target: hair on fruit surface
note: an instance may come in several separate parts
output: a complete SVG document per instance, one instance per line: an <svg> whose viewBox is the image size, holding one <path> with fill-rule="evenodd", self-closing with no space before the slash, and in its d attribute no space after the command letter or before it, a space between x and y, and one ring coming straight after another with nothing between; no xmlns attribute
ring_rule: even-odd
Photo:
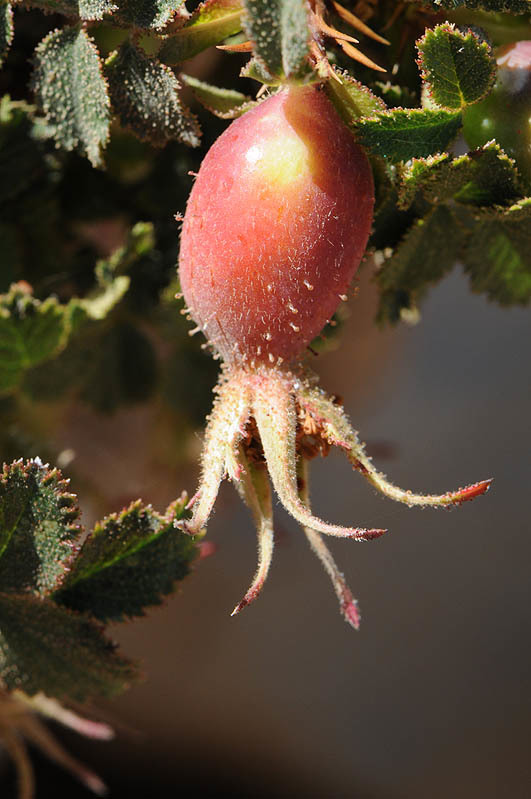
<svg viewBox="0 0 531 799"><path fill-rule="evenodd" d="M318 335L345 296L367 246L373 216L374 190L370 162L318 85L284 87L231 124L205 156L189 199L182 230L179 276L188 313L223 363L213 408L207 424L200 485L191 502L193 517L177 526L193 535L205 529L222 480L229 477L253 514L258 536L258 569L246 594L233 610L235 614L258 596L269 570L273 550L272 485L285 508L301 524L311 546L331 578L344 618L356 629L359 625L359 608L323 539L323 534L360 541L378 538L385 530L338 526L311 515L306 464L313 455L326 455L332 445L342 449L354 468L384 495L409 505L442 507L459 504L487 491L490 480L440 495L422 495L396 488L373 466L341 406L322 390L302 360L309 343Z"/></svg>

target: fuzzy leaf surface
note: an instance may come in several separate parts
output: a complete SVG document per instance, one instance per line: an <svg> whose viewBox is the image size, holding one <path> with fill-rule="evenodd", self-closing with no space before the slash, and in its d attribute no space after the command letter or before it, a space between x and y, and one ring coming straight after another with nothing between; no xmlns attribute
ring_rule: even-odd
<svg viewBox="0 0 531 799"><path fill-rule="evenodd" d="M362 117L370 117L379 112L387 110L384 102L363 85L350 76L346 71L332 67L337 79L331 79L326 83L325 90L336 109L345 122L349 125L355 123Z"/></svg>
<svg viewBox="0 0 531 799"><path fill-rule="evenodd" d="M13 14L11 4L4 2L0 2L0 65L1 65L7 54L12 41L14 33Z"/></svg>
<svg viewBox="0 0 531 799"><path fill-rule="evenodd" d="M432 0L432 4L436 9L444 8L452 10L463 8L474 10L476 9L493 12L503 12L515 14L522 14L529 11L529 0Z"/></svg>
<svg viewBox="0 0 531 799"><path fill-rule="evenodd" d="M408 160L412 158L424 158L439 152L445 151L459 131L462 122L460 113L422 109L395 109L380 113L371 118L359 120L355 126L358 141L375 155L379 155L391 163Z"/></svg>
<svg viewBox="0 0 531 799"><path fill-rule="evenodd" d="M159 54L161 61L170 65L174 65L193 57L204 50L221 42L230 36L236 34L241 30L242 4L241 0L207 0L200 5L183 26L172 32L171 36L163 45Z"/></svg>
<svg viewBox="0 0 531 799"><path fill-rule="evenodd" d="M58 13L77 20L95 21L103 19L105 15L110 15L117 11L118 7L116 3L112 0L28 0L27 5L41 9L46 13Z"/></svg>
<svg viewBox="0 0 531 799"><path fill-rule="evenodd" d="M190 88L198 101L206 108L220 118L229 119L233 119L242 115L248 110L257 105L257 102L252 100L252 98L240 92L211 85L192 76L181 74L180 77L183 83Z"/></svg>
<svg viewBox="0 0 531 799"><path fill-rule="evenodd" d="M98 54L95 44L84 30L68 27L51 33L36 47L32 83L37 101L45 115L51 132L59 145L69 151L76 150L87 156L95 167L102 164L101 152L109 137L110 113L110 104Z"/></svg>
<svg viewBox="0 0 531 799"><path fill-rule="evenodd" d="M462 256L466 272L469 276L472 290L486 294L488 298L504 305L527 304L531 299L531 198L526 198L516 203L502 213L491 210L478 214L470 220L471 233Z"/></svg>
<svg viewBox="0 0 531 799"><path fill-rule="evenodd" d="M246 14L243 19L244 30L253 44L254 54L272 76L279 78L296 79L304 77L310 70L308 59L310 38L308 8L306 0L244 0Z"/></svg>
<svg viewBox="0 0 531 799"><path fill-rule="evenodd" d="M102 634L101 628L86 618L57 605L50 600L23 594L0 593L0 680L8 690L21 690L30 695L41 692L59 699L68 699L82 702L94 696L110 696L125 690L138 676L136 666L118 654L113 643Z"/></svg>
<svg viewBox="0 0 531 799"><path fill-rule="evenodd" d="M426 217L416 220L395 249L394 253L383 265L377 277L381 292L378 320L382 322L395 322L399 320L403 310L412 308L429 286L439 281L453 266L458 255L463 238L463 233L457 225L452 211L442 204L429 213Z"/></svg>
<svg viewBox="0 0 531 799"><path fill-rule="evenodd" d="M118 10L113 16L113 22L139 29L161 31L173 20L181 18L186 19L188 15L184 5L184 0L120 0Z"/></svg>
<svg viewBox="0 0 531 799"><path fill-rule="evenodd" d="M186 107L182 105L178 93L180 86L171 69L157 60L147 56L143 51L126 41L107 61L106 69L112 105L118 116L122 125L133 131L137 137L144 141L148 141L157 146L164 146L168 141L175 139L191 146L198 146L200 137L200 130L196 119Z"/></svg>
<svg viewBox="0 0 531 799"><path fill-rule="evenodd" d="M19 288L16 283L7 294L0 296L0 393L13 389L18 383L24 371L48 359L61 349L65 341L67 333L67 320L64 307L59 304L55 298L49 298L43 302L38 301L24 288Z"/></svg>
<svg viewBox="0 0 531 799"><path fill-rule="evenodd" d="M0 476L0 592L17 592L29 591L44 595L56 590L63 580L76 552L75 543L79 535L79 510L75 496L68 491L68 483L56 469L51 469L34 460L25 463L19 462L4 466L3 472Z"/></svg>
<svg viewBox="0 0 531 799"><path fill-rule="evenodd" d="M420 59L421 74L428 87L430 95L437 105L450 109L461 109L482 99L488 92L494 83L496 72L496 64L489 45L470 30L465 34L450 24L442 24L431 30L427 30L424 36L417 43Z"/></svg>
<svg viewBox="0 0 531 799"><path fill-rule="evenodd" d="M480 206L503 205L515 200L518 195L518 174L512 161L494 141L484 147L454 159L446 153L424 159L415 159L409 163L403 171L399 199L400 207L406 209L420 190L428 203L435 204L453 199L461 203Z"/></svg>
<svg viewBox="0 0 531 799"><path fill-rule="evenodd" d="M193 539L175 528L174 521L183 517L185 501L176 501L163 516L137 500L119 514L112 514L97 524L84 543L63 588L56 597L59 602L73 610L86 612L103 621L119 621L127 617L143 615L146 607L160 604L166 596L174 591L177 583L188 574L198 551Z"/></svg>

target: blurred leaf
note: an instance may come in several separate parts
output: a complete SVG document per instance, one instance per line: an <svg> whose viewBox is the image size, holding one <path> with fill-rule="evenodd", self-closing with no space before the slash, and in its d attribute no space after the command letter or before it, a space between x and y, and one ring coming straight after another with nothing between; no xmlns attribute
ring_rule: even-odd
<svg viewBox="0 0 531 799"><path fill-rule="evenodd" d="M25 287L15 284L7 294L0 296L0 392L15 388L25 370L51 357L64 345L67 333L67 320L64 307L59 304L55 298L49 298L43 302L34 298Z"/></svg>
<svg viewBox="0 0 531 799"><path fill-rule="evenodd" d="M181 74L180 77L183 83L190 88L198 101L211 112L220 118L229 119L237 118L258 104L250 97L234 90L226 89L211 85L192 76Z"/></svg>
<svg viewBox="0 0 531 799"><path fill-rule="evenodd" d="M0 2L0 65L1 65L7 54L12 41L14 33L13 16L12 8L10 4L6 2Z"/></svg>
<svg viewBox="0 0 531 799"><path fill-rule="evenodd" d="M221 42L230 36L241 31L242 0L207 0L202 3L185 23L178 29L171 32L171 36L162 46L159 55L162 62L172 65L180 63L191 58L204 50Z"/></svg>
<svg viewBox="0 0 531 799"><path fill-rule="evenodd" d="M87 347L84 356L74 350L73 354L78 366L82 366L80 377L84 378L82 397L100 411L113 412L119 405L144 401L153 393L157 376L157 365L154 347L144 333L129 322L123 321L108 328L96 339L98 351L94 352L94 342L89 339L85 342Z"/></svg>
<svg viewBox="0 0 531 799"><path fill-rule="evenodd" d="M379 111L385 111L386 107L384 102L371 92L368 88L351 77L347 72L332 66L336 79L330 78L325 85L325 89L330 99L343 119L348 124L355 123L362 117L372 116Z"/></svg>
<svg viewBox="0 0 531 799"><path fill-rule="evenodd" d="M166 27L172 20L182 18L186 19L188 15L184 5L184 0L120 0L118 10L113 16L113 22L120 23L140 29L160 31Z"/></svg>
<svg viewBox="0 0 531 799"><path fill-rule="evenodd" d="M308 58L311 35L309 28L308 5L305 0L244 0L245 12L242 25L248 37L253 44L254 55L272 76L290 79L301 79L311 71Z"/></svg>
<svg viewBox="0 0 531 799"><path fill-rule="evenodd" d="M128 276L122 275L103 285L86 297L81 299L73 298L67 306L70 313L71 328L72 332L84 319L100 320L104 319L122 298L129 288L130 280Z"/></svg>
<svg viewBox="0 0 531 799"><path fill-rule="evenodd" d="M433 6L437 8L445 8L453 10L461 8L465 8L473 10L479 9L491 12L504 12L516 14L522 14L529 11L529 0L431 0Z"/></svg>
<svg viewBox="0 0 531 799"><path fill-rule="evenodd" d="M450 109L461 109L482 99L488 92L494 83L496 74L496 64L489 45L470 30L466 34L447 23L426 32L417 44L420 59L419 64L422 76L427 85L431 99L438 105Z"/></svg>
<svg viewBox="0 0 531 799"><path fill-rule="evenodd" d="M177 583L189 573L192 562L199 552L193 539L175 528L174 520L182 518L187 498L174 502L163 516L137 500L119 514L113 514L97 524L84 543L64 586L56 598L62 604L77 611L88 612L100 620L115 621L128 617L143 615L146 607L160 604L166 596L174 591Z"/></svg>
<svg viewBox="0 0 531 799"><path fill-rule="evenodd" d="M494 141L484 147L454 159L447 154L442 154L425 159L415 159L406 166L402 175L402 183L399 195L399 204L401 208L407 208L413 200L418 191L422 191L425 199L433 205L453 198L460 203L482 206L505 204L518 196L518 176L514 163Z"/></svg>
<svg viewBox="0 0 531 799"><path fill-rule="evenodd" d="M453 212L442 204L429 213L425 218L417 219L377 274L377 279L381 292L380 305L377 318L379 322L395 322L399 320L402 312L413 307L429 286L439 281L453 266L459 252L464 235L461 228L457 226Z"/></svg>
<svg viewBox="0 0 531 799"><path fill-rule="evenodd" d="M42 692L51 697L82 701L95 696L107 696L119 693L126 689L132 681L138 679L138 672L133 663L118 654L113 643L103 636L101 628L88 619L56 605L52 601L25 594L0 593L0 679L8 690L21 690L30 695Z"/></svg>
<svg viewBox="0 0 531 799"><path fill-rule="evenodd" d="M380 113L371 118L358 121L355 126L358 141L375 155L379 155L389 162L407 161L412 158L424 158L446 149L458 133L462 122L460 113L419 109L394 109L389 111Z"/></svg>
<svg viewBox="0 0 531 799"><path fill-rule="evenodd" d="M197 121L187 108L181 104L178 93L180 86L171 68L148 56L142 51L127 41L122 44L119 50L111 55L106 64L106 70L112 104L123 126L132 130L141 140L148 141L157 146L162 146L173 138L194 147L199 144L200 130Z"/></svg>
<svg viewBox="0 0 531 799"><path fill-rule="evenodd" d="M138 222L133 226L128 235L126 243L121 247L117 248L108 258L97 262L95 272L100 285L107 286L113 282L117 274L122 274L139 259L151 251L155 244L154 227L152 223L146 222Z"/></svg>
<svg viewBox="0 0 531 799"><path fill-rule="evenodd" d="M5 466L0 477L0 591L17 593L28 591L42 595L49 594L60 586L76 554L76 544L80 530L77 498L68 491L68 481L63 479L59 471L45 466L38 459L24 463L20 460ZM0 614L0 628L2 623Z"/></svg>
<svg viewBox="0 0 531 799"><path fill-rule="evenodd" d="M472 290L486 294L488 298L502 305L527 304L531 298L531 198L525 198L503 212L490 210L479 213L469 221L471 232L463 256L465 270L470 278Z"/></svg>
<svg viewBox="0 0 531 799"><path fill-rule="evenodd" d="M99 55L94 43L83 29L67 28L51 32L38 46L35 51L32 83L38 103L44 112L51 132L59 145L67 150L76 150L86 155L95 167L102 164L101 151L109 137L110 107L106 84L102 74Z"/></svg>
<svg viewBox="0 0 531 799"><path fill-rule="evenodd" d="M34 124L34 116L35 108L23 102L13 100L7 95L0 99L0 201L2 213L2 222L13 200L30 188L35 193L36 185L45 173L45 166L43 162L43 150L37 138L37 130Z"/></svg>

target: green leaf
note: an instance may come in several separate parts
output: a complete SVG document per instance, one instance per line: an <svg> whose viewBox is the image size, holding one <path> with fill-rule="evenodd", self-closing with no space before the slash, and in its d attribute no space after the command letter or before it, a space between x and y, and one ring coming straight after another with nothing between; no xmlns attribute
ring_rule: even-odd
<svg viewBox="0 0 531 799"><path fill-rule="evenodd" d="M377 279L381 292L380 305L377 318L379 322L397 322L405 311L411 310L422 296L429 286L439 281L453 266L458 255L464 235L451 210L442 205L433 210L425 217L415 221L390 258L385 261L378 274Z"/></svg>
<svg viewBox="0 0 531 799"><path fill-rule="evenodd" d="M430 97L437 105L450 109L461 109L482 99L488 92L494 83L496 74L496 64L489 45L470 30L465 34L449 23L438 25L434 30L427 30L424 36L417 43L420 59L419 63L423 79L427 83Z"/></svg>
<svg viewBox="0 0 531 799"><path fill-rule="evenodd" d="M329 79L325 86L327 94L341 116L347 124L356 123L360 118L372 116L380 111L385 111L386 107L384 102L371 92L368 88L351 77L347 72L332 66L336 79Z"/></svg>
<svg viewBox="0 0 531 799"><path fill-rule="evenodd" d="M183 83L191 89L194 95L199 102L210 111L220 118L229 119L234 119L244 114L244 113L259 104L257 101L253 101L251 97L234 90L226 89L211 85L192 76L181 74L180 77Z"/></svg>
<svg viewBox="0 0 531 799"><path fill-rule="evenodd" d="M305 0L243 0L246 12L243 21L244 29L253 46L255 56L273 77L295 80L302 79L309 74L311 70L308 58L311 35L309 27L308 5Z"/></svg>
<svg viewBox="0 0 531 799"><path fill-rule="evenodd" d="M453 199L461 203L480 206L502 205L514 200L518 195L518 174L513 162L494 141L484 147L454 159L447 154L442 154L425 159L415 159L406 166L402 175L402 183L399 194L399 204L401 208L407 208L420 190L428 203L435 204Z"/></svg>
<svg viewBox="0 0 531 799"><path fill-rule="evenodd" d="M180 63L191 58L206 49L223 41L241 30L242 4L241 0L205 0L196 10L189 19L179 28L171 33L171 37L164 43L160 51L159 56L162 62L172 65Z"/></svg>
<svg viewBox="0 0 531 799"><path fill-rule="evenodd" d="M55 604L50 600L23 594L0 593L0 679L7 690L21 690L30 695L42 692L52 697L83 702L92 697L114 695L126 689L132 681L138 679L137 668L133 663L118 654L113 643L103 636L101 628L88 619Z"/></svg>
<svg viewBox="0 0 531 799"><path fill-rule="evenodd" d="M47 13L57 13L62 14L73 19L78 19L90 21L102 20L104 16L116 12L118 7L113 0L27 0L27 5L31 7L41 8Z"/></svg>
<svg viewBox="0 0 531 799"><path fill-rule="evenodd" d="M83 20L93 21L100 20L107 14L111 14L118 9L118 5L111 0L79 0L76 4L78 8L79 17Z"/></svg>
<svg viewBox="0 0 531 799"><path fill-rule="evenodd" d="M531 299L531 198L525 198L501 213L492 211L478 214L469 222L471 233L462 257L464 262L465 272L469 275L472 290L486 294L488 298L502 305L527 304Z"/></svg>
<svg viewBox="0 0 531 799"><path fill-rule="evenodd" d="M25 370L51 357L63 347L67 334L67 319L64 306L60 305L54 297L41 302L33 297L26 286L15 284L8 294L0 296L0 392L10 390L16 386Z"/></svg>
<svg viewBox="0 0 531 799"><path fill-rule="evenodd" d="M394 109L389 111L380 113L369 119L362 119L355 125L358 141L373 153L382 157L392 163L413 158L424 158L446 149L458 133L462 123L461 114L457 113L419 109Z"/></svg>
<svg viewBox="0 0 531 799"><path fill-rule="evenodd" d="M148 56L126 40L119 50L111 55L106 64L106 72L112 104L123 126L133 131L137 137L158 146L163 146L170 140L175 139L191 146L199 145L200 131L196 118L180 102L178 91L180 86L175 76L169 67Z"/></svg>
<svg viewBox="0 0 531 799"><path fill-rule="evenodd" d="M113 22L139 29L161 31L173 20L187 19L188 15L184 5L184 0L119 0L119 9L113 16Z"/></svg>
<svg viewBox="0 0 531 799"><path fill-rule="evenodd" d="M129 232L125 244L112 252L110 256L97 262L95 270L97 281L104 288L112 285L116 276L124 273L139 259L150 252L155 247L155 237L153 224L149 222L137 222Z"/></svg>
<svg viewBox="0 0 531 799"><path fill-rule="evenodd" d="M88 612L100 620L115 621L128 617L143 615L146 607L160 604L165 596L173 592L177 583L187 575L199 549L193 539L175 528L174 521L183 517L186 499L174 503L163 516L137 500L119 514L113 514L97 524L84 543L64 586L57 596L57 601L74 610Z"/></svg>
<svg viewBox="0 0 531 799"><path fill-rule="evenodd" d="M515 14L521 14L529 12L529 0L432 0L432 5L437 8L444 8L454 10L462 8L473 10L478 9L491 12L505 12Z"/></svg>
<svg viewBox="0 0 531 799"><path fill-rule="evenodd" d="M0 477L0 591L15 592L31 591L44 596L60 586L76 554L76 542L80 533L79 514L76 497L68 491L68 481L64 480L58 470L48 468L37 459L23 463L19 461L5 466Z"/></svg>
<svg viewBox="0 0 531 799"><path fill-rule="evenodd" d="M7 54L13 39L14 32L13 15L12 8L10 4L6 2L0 2L0 65L1 65Z"/></svg>
<svg viewBox="0 0 531 799"><path fill-rule="evenodd" d="M37 101L44 112L51 132L59 145L67 150L76 150L87 156L95 167L102 164L101 152L108 139L110 119L110 105L105 81L102 74L98 52L93 42L84 30L68 27L51 33L36 47L32 83Z"/></svg>

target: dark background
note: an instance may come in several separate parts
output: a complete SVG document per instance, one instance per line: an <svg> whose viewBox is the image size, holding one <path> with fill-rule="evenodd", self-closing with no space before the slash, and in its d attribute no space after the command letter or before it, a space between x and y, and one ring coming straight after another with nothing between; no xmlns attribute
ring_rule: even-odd
<svg viewBox="0 0 531 799"><path fill-rule="evenodd" d="M439 492L492 475L496 479L488 495L453 511L411 510L381 498L338 454L312 464L314 508L323 517L347 524L389 527L389 534L373 543L331 542L335 555L362 607L362 628L357 634L342 621L329 582L295 524L278 508L278 541L271 575L260 599L237 618L228 615L245 590L256 566L253 526L231 485L224 487L208 532L217 552L199 564L178 595L144 619L112 630L128 654L143 659L146 681L101 711L116 724L118 736L112 744L88 742L57 730L70 750L93 766L111 786L113 797L227 796L367 799L520 798L531 796L530 730L529 493L529 314L521 310L502 310L471 294L458 270L425 301L421 324L380 333L371 321L375 302L370 284L350 304L351 317L338 349L314 362L324 388L343 395L347 411L390 479L410 489ZM198 470L152 472L138 450L134 463L127 447L127 431L145 425L142 410L128 410L90 428L90 411L79 409L61 435L80 453L77 470L91 469L88 439L104 465L100 478L116 496L141 496L161 506L186 488L192 492ZM37 756L38 797L89 795ZM86 507L87 517L116 508L115 496L106 507Z"/></svg>

